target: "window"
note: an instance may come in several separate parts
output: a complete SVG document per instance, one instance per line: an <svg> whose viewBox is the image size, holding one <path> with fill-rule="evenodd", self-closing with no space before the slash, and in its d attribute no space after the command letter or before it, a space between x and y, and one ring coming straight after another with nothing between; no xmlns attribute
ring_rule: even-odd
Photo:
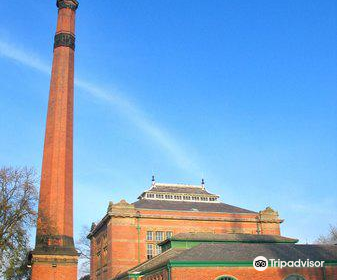
<svg viewBox="0 0 337 280"><path fill-rule="evenodd" d="M201 200L204 201L208 201L208 198L206 197L201 197Z"/></svg>
<svg viewBox="0 0 337 280"><path fill-rule="evenodd" d="M164 198L164 195L163 194L156 194L156 198L162 198L160 199Z"/></svg>
<svg viewBox="0 0 337 280"><path fill-rule="evenodd" d="M191 197L189 196L183 196L183 199L186 200L191 200Z"/></svg>
<svg viewBox="0 0 337 280"><path fill-rule="evenodd" d="M161 246L157 245L156 246L156 255L157 255L161 254L162 250L161 251Z"/></svg>
<svg viewBox="0 0 337 280"><path fill-rule="evenodd" d="M171 231L167 231L166 234L166 239L173 237L172 236L172 232Z"/></svg>
<svg viewBox="0 0 337 280"><path fill-rule="evenodd" d="M153 232L151 231L147 231L146 240L148 241L152 241L153 239Z"/></svg>
<svg viewBox="0 0 337 280"><path fill-rule="evenodd" d="M147 198L154 198L154 194L148 193L147 194Z"/></svg>
<svg viewBox="0 0 337 280"><path fill-rule="evenodd" d="M299 275L291 275L286 278L284 279L287 280L305 280L305 278Z"/></svg>
<svg viewBox="0 0 337 280"><path fill-rule="evenodd" d="M102 258L103 264L106 264L107 260L107 256L108 250L107 252L107 247L104 247L103 250Z"/></svg>
<svg viewBox="0 0 337 280"><path fill-rule="evenodd" d="M149 259L153 258L153 244L147 244L147 259Z"/></svg>
<svg viewBox="0 0 337 280"><path fill-rule="evenodd" d="M102 263L101 256L101 251L100 251L98 252L97 253L97 266L100 267L101 267L101 261Z"/></svg>
<svg viewBox="0 0 337 280"><path fill-rule="evenodd" d="M175 194L174 199L179 200L183 199L182 198L180 195L176 195Z"/></svg>
<svg viewBox="0 0 337 280"><path fill-rule="evenodd" d="M165 195L165 199L173 199L173 196L171 195Z"/></svg>
<svg viewBox="0 0 337 280"><path fill-rule="evenodd" d="M235 278L228 276L222 276L216 279L217 280L237 280Z"/></svg>
<svg viewBox="0 0 337 280"><path fill-rule="evenodd" d="M164 234L165 233L161 231L157 231L156 234L156 241L163 241Z"/></svg>

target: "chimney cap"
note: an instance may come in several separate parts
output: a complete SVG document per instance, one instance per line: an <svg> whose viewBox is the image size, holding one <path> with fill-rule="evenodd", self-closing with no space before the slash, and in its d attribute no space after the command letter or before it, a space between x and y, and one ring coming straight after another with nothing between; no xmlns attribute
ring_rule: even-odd
<svg viewBox="0 0 337 280"><path fill-rule="evenodd" d="M56 5L59 9L68 8L72 9L74 11L78 8L79 4L80 3L76 0L57 0Z"/></svg>

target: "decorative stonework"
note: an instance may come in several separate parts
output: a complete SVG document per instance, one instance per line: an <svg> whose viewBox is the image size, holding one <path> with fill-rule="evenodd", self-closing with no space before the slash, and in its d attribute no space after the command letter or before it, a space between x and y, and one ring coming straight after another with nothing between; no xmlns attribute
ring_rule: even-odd
<svg viewBox="0 0 337 280"><path fill-rule="evenodd" d="M123 209L127 208L130 209L134 209L134 206L133 205L128 203L126 200L122 199L121 201L115 204L110 204L109 203L109 207L111 205L111 208L114 209L122 208Z"/></svg>
<svg viewBox="0 0 337 280"><path fill-rule="evenodd" d="M111 201L110 201L107 209L107 213L108 213L112 210L113 206L113 202Z"/></svg>
<svg viewBox="0 0 337 280"><path fill-rule="evenodd" d="M61 46L68 47L69 47L74 50L75 50L75 36L69 33L58 33L60 34L56 34L54 40L54 49Z"/></svg>
<svg viewBox="0 0 337 280"><path fill-rule="evenodd" d="M270 207L267 207L266 209L259 212L259 216L261 221L279 221L279 216L278 212L274 210Z"/></svg>
<svg viewBox="0 0 337 280"><path fill-rule="evenodd" d="M137 214L136 213L134 205L128 203L126 200L122 199L121 201L115 204L114 204L111 202L110 202L108 207L108 211L107 215L110 217L133 217Z"/></svg>
<svg viewBox="0 0 337 280"><path fill-rule="evenodd" d="M67 0L58 0L57 2L57 6L59 9L68 8L72 9L75 12L78 7L79 3L75 0L65 1Z"/></svg>
<svg viewBox="0 0 337 280"><path fill-rule="evenodd" d="M73 256L53 256L42 254L38 254L32 253L34 254L30 254L29 258L29 262L30 264L35 263L40 263L51 264L56 267L58 265L73 265L78 263L78 258Z"/></svg>

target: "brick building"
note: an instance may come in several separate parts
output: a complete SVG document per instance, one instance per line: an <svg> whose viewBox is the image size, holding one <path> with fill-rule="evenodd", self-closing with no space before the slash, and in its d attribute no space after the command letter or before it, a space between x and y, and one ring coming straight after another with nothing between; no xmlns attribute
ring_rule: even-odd
<svg viewBox="0 0 337 280"><path fill-rule="evenodd" d="M106 214L98 224L93 224L89 236L91 243L91 280L104 280L111 279L147 260L151 259L162 252L162 247L157 244L179 233L201 232L218 234L237 233L255 235L280 235L280 226L282 222L277 212L268 207L264 211L256 212L219 202L219 196L208 192L203 181L199 186L189 185L156 183L153 179L150 189L142 193L136 202L130 204L123 200L115 204L110 202Z"/></svg>
<svg viewBox="0 0 337 280"><path fill-rule="evenodd" d="M161 243L163 249L163 253L119 275L115 280L191 280L239 280L243 279L284 280L337 280L337 245L301 245L295 244L298 240L278 236L243 234L213 234L197 233L195 234L179 234ZM304 261L308 259L317 263L325 262L325 266L319 268L305 267L299 268L295 267L289 268L271 267L271 263L265 271L257 271L253 266L253 260L258 256L264 256L269 260L273 259L296 263L300 259Z"/></svg>
<svg viewBox="0 0 337 280"><path fill-rule="evenodd" d="M204 182L199 186L155 183L154 178L150 189L142 193L136 202L130 204L123 200L116 204L110 203L106 214L98 224L93 224L88 236L91 241L91 280L125 279L144 280L239 280L243 279L290 280L337 280L337 246L296 245L297 240L280 236L280 226L282 222L277 212L268 207L264 211L256 212L219 202L219 196L208 192L205 188ZM32 280L77 279L77 269L78 253L75 248L73 237L73 123L75 35L75 18L78 5L78 0L57 0L58 18L54 44L54 52L52 69L42 168L39 206L35 249L30 253L29 260L32 266ZM259 254L273 259L294 260L301 258L327 262L326 266L320 269L269 269L262 273L252 269L252 261Z"/></svg>

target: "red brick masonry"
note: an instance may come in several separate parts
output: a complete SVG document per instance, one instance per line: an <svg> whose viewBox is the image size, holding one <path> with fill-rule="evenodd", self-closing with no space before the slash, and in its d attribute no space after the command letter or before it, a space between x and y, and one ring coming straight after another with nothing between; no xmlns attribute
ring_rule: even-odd
<svg viewBox="0 0 337 280"><path fill-rule="evenodd" d="M36 246L31 255L32 267L32 280L77 280L77 253L74 247L73 236L73 118L74 96L74 69L75 11L78 5L77 0L57 0L58 18L54 49L54 54L51 77L47 119L42 168L39 208L39 214L37 228Z"/></svg>

